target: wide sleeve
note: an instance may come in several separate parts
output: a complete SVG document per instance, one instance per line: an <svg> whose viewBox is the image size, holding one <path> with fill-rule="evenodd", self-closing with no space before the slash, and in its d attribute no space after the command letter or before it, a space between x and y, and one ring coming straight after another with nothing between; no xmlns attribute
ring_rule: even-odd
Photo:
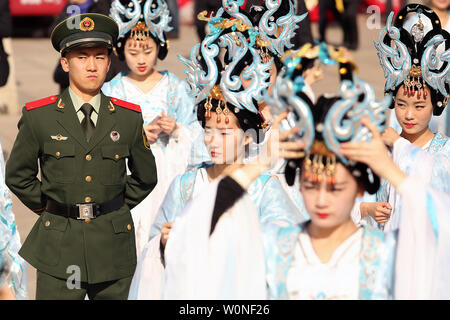
<svg viewBox="0 0 450 320"><path fill-rule="evenodd" d="M401 215L396 260L395 283L395 299L450 299L450 210L450 196L440 190L436 190L418 174L407 178L398 189L401 195ZM416 171L430 172L438 159L422 152L416 159Z"/></svg>
<svg viewBox="0 0 450 320"><path fill-rule="evenodd" d="M174 111L178 128L173 134L176 138L180 138L184 136L188 136L191 143L196 139L203 130L198 121L196 109L193 98L189 94L189 89L187 84L183 81L179 79L174 75L170 73L170 80L169 97L170 108L174 108ZM172 85L175 89L175 92L170 92L173 90Z"/></svg>
<svg viewBox="0 0 450 320"><path fill-rule="evenodd" d="M430 186L447 194L450 194L450 144L448 141L441 146L437 152L428 152L411 144L408 140L401 138L394 143L393 156L395 162L403 161L402 167L404 168L407 173L412 172L415 167L414 173L423 180L421 181L429 182ZM434 159L429 162L429 166L422 167L420 164L421 159L428 158L431 157Z"/></svg>
<svg viewBox="0 0 450 320"><path fill-rule="evenodd" d="M152 227L151 230L149 240L151 240L156 236L160 235L162 228L163 223L169 222L173 222L183 209L183 201L181 197L181 175L175 177L170 186L166 195L158 212Z"/></svg>
<svg viewBox="0 0 450 320"><path fill-rule="evenodd" d="M163 297L167 299L265 299L266 295L264 256L262 240L256 209L250 198L244 191L234 187L233 182L223 184L220 180L212 183L202 190L199 195L189 202L174 224L165 252L166 265L164 289ZM213 233L210 234L213 216L221 216L215 225Z"/></svg>
<svg viewBox="0 0 450 320"><path fill-rule="evenodd" d="M154 157L144 132L143 127L143 121L139 113L139 115L134 126L136 129L134 140L130 147L130 156L128 160L128 167L131 173L130 175L127 175L127 181L125 191L125 201L131 210L144 199L154 188L157 182L157 171Z"/></svg>
<svg viewBox="0 0 450 320"><path fill-rule="evenodd" d="M27 263L19 256L18 252L21 246L20 238L15 221L15 217L12 208L12 203L11 194L4 182L4 161L2 152L0 152L0 288L12 288L14 291L16 299L27 299Z"/></svg>
<svg viewBox="0 0 450 320"><path fill-rule="evenodd" d="M38 170L38 159L40 155L39 141L37 140L37 136L33 130L32 123L32 118L30 112L23 108L23 114L18 124L19 131L6 166L5 173L5 180L8 187L28 208L37 213L41 213L44 209L46 205L46 201L45 197L41 191L41 181L37 178Z"/></svg>

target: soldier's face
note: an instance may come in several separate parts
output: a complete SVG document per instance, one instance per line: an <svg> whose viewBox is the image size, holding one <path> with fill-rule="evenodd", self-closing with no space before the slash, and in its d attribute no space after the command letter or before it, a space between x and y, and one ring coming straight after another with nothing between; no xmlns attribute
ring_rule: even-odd
<svg viewBox="0 0 450 320"><path fill-rule="evenodd" d="M110 60L107 48L101 47L96 47L92 48L81 48L70 51L65 55L67 56L61 58L61 64L64 71L69 73L69 78L71 86L72 86L84 93L95 93L100 89L104 82L110 66Z"/></svg>
<svg viewBox="0 0 450 320"><path fill-rule="evenodd" d="M151 74L154 70L157 60L158 52L158 48L154 40L150 38L146 41L135 41L128 39L125 45L124 51L124 55L126 60L127 65L132 73L140 77L145 77Z"/></svg>

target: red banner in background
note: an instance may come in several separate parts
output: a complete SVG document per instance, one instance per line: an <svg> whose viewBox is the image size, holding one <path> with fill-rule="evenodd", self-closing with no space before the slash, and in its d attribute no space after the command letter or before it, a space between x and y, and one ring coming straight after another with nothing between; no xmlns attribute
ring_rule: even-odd
<svg viewBox="0 0 450 320"><path fill-rule="evenodd" d="M180 8L191 2L193 0L178 0L178 7L180 7Z"/></svg>
<svg viewBox="0 0 450 320"><path fill-rule="evenodd" d="M10 0L10 10L12 16L45 16L58 15L64 7L67 1L68 0Z"/></svg>

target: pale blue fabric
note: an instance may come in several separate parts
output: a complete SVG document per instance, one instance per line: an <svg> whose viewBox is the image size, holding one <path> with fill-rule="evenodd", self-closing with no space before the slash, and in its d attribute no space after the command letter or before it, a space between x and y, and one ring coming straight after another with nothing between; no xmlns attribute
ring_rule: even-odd
<svg viewBox="0 0 450 320"><path fill-rule="evenodd" d="M257 179L252 184L247 191L256 207L258 214L261 223L265 223L275 221L284 225L296 224L300 221L300 217L294 216L296 211L282 187L278 179L267 174L263 174ZM184 174L176 177L172 183L161 206L151 230L149 240L161 233L162 224L166 222L172 222L181 213L187 202L191 199L197 173L199 167L189 170ZM204 164L202 167L208 166Z"/></svg>
<svg viewBox="0 0 450 320"><path fill-rule="evenodd" d="M394 287L395 259L397 232L386 234L365 225L363 236L360 258L360 278L359 299L392 299ZM266 261L267 294L269 299L289 299L286 282L288 271L293 260L295 245L302 229L306 227L307 222L295 226L283 227L274 223L268 223L263 226L264 246Z"/></svg>
<svg viewBox="0 0 450 320"><path fill-rule="evenodd" d="M27 299L27 263L18 255L21 245L20 238L15 221L15 217L12 208L12 199L10 190L7 187L5 183L5 164L2 150L0 142L0 270L3 270L0 276L0 287L13 287L17 299Z"/></svg>
<svg viewBox="0 0 450 320"><path fill-rule="evenodd" d="M144 103L138 103L134 97L130 97L127 93L126 86L124 80L128 73L119 73L110 81L105 83L102 87L102 91L106 96L115 97L130 102L139 104L143 115L148 113L159 114L164 111L168 117L175 119L177 123L185 126L190 129L192 138L192 147L190 163L194 166L200 164L209 159L209 155L204 144L203 135L204 130L200 125L197 118L195 105L193 100L188 93L190 90L186 83L178 78L173 73L166 71L162 71L161 74L168 77L169 81L169 85L165 101L155 101L151 96L146 99ZM167 139L164 139L164 135L160 135L159 141L167 144ZM149 124L148 120L144 118L144 124Z"/></svg>
<svg viewBox="0 0 450 320"><path fill-rule="evenodd" d="M450 194L450 142L448 137L440 133L436 133L428 148L424 150L414 146L409 149L408 154L402 155L402 159L399 165L404 172L409 175L415 174L413 169L416 165L417 160L423 152L426 152L435 158L434 164L432 169L431 186L433 189L441 191L447 194ZM392 188L386 180L382 179L380 188L376 195L376 202L389 202L389 188ZM397 204L396 212L401 212L401 206ZM415 167L419 169L421 167Z"/></svg>

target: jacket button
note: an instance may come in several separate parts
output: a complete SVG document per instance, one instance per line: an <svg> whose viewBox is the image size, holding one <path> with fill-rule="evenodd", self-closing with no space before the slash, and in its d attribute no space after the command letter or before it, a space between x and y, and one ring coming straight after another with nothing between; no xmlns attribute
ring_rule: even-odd
<svg viewBox="0 0 450 320"><path fill-rule="evenodd" d="M115 159L119 159L119 155L117 153L114 157Z"/></svg>
<svg viewBox="0 0 450 320"><path fill-rule="evenodd" d="M60 151L56 152L56 156L58 157L62 154L59 152Z"/></svg>
<svg viewBox="0 0 450 320"><path fill-rule="evenodd" d="M91 176L86 176L85 181L87 182L91 182L92 178Z"/></svg>
<svg viewBox="0 0 450 320"><path fill-rule="evenodd" d="M85 158L88 162L89 161L93 158L92 157L89 153L88 156L87 154Z"/></svg>
<svg viewBox="0 0 450 320"><path fill-rule="evenodd" d="M86 198L85 196L85 202L91 202L92 201L91 197L87 196Z"/></svg>
<svg viewBox="0 0 450 320"><path fill-rule="evenodd" d="M47 220L45 223L45 227L49 227L51 224L51 222Z"/></svg>
<svg viewBox="0 0 450 320"><path fill-rule="evenodd" d="M130 224L127 225L127 230L129 230L129 232L132 228Z"/></svg>

